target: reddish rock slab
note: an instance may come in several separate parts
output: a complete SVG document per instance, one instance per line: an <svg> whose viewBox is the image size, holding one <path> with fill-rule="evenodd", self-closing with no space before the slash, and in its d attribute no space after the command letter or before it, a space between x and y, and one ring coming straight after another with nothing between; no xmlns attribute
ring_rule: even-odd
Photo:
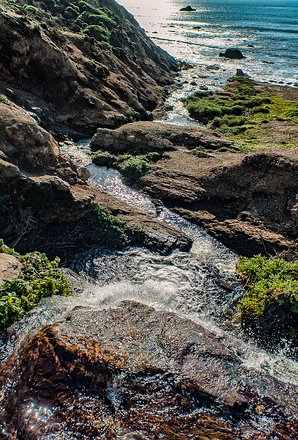
<svg viewBox="0 0 298 440"><path fill-rule="evenodd" d="M32 338L28 337L22 348L4 362L0 371L0 378L2 386L0 408L2 431L11 439L48 439L52 438L75 439L196 439L230 440L238 438L263 440L277 438L288 440L297 438L297 387L279 381L258 371L246 369L241 359L241 354L226 346L220 338L195 322L181 318L173 313L161 311L139 303L126 301L113 308L104 310L79 308L73 311L64 322L45 328Z"/></svg>

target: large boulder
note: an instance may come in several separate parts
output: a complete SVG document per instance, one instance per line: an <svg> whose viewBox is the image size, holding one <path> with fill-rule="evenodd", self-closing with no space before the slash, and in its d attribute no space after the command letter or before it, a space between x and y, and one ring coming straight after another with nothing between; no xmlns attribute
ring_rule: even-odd
<svg viewBox="0 0 298 440"><path fill-rule="evenodd" d="M200 224L224 243L241 254L250 256L256 253L267 253L274 254L279 251L296 248L297 232L297 203L296 196L298 189L298 185L296 176L298 172L298 149L286 150L268 150L248 155L229 153L221 153L211 157L200 157L187 150L180 149L169 153L168 158L157 163L150 172L141 179L144 189L157 199L162 201L169 207L175 210L190 220Z"/></svg>
<svg viewBox="0 0 298 440"><path fill-rule="evenodd" d="M0 101L0 150L8 157L17 164L27 168L43 169L57 164L60 153L58 144L55 140L46 130L39 126L33 118L22 108L9 101Z"/></svg>
<svg viewBox="0 0 298 440"><path fill-rule="evenodd" d="M92 139L91 146L92 150L105 150L113 154L124 153L142 153L154 151L159 152L169 151L181 147L192 149L200 147L217 150L223 148L236 149L231 141L219 137L213 134L205 128L197 127L181 126L157 122L134 122L123 126L115 130L105 129L99 128Z"/></svg>
<svg viewBox="0 0 298 440"><path fill-rule="evenodd" d="M134 439L207 439L230 440L237 438L248 438L262 440L272 438L297 439L297 387L277 380L272 377L245 365L241 348L227 347L221 337L192 321L178 317L174 313L159 311L143 304L132 302L124 302L116 307L102 310L85 308L79 308L70 313L66 320L41 330L35 337L28 337L21 348L3 363L0 372L2 398L0 404L3 426L8 437L18 439L25 438L36 439L57 437L67 440L78 438Z"/></svg>
<svg viewBox="0 0 298 440"><path fill-rule="evenodd" d="M220 53L219 56L222 57L233 59L241 59L245 58L241 51L239 49L233 48L229 48L231 49L226 49L224 53Z"/></svg>

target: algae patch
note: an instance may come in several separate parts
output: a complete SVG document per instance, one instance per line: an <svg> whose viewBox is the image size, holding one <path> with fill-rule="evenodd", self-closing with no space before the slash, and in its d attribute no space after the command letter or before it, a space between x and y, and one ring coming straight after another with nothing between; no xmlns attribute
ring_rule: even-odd
<svg viewBox="0 0 298 440"><path fill-rule="evenodd" d="M209 92L198 92L188 97L185 102L190 115L195 119L210 126L220 135L228 137L244 150L253 150L258 147L292 147L297 146L298 130L298 107L297 102L285 98L278 93L274 93L274 88L261 88L249 78L236 77L230 79L224 91L215 93Z"/></svg>

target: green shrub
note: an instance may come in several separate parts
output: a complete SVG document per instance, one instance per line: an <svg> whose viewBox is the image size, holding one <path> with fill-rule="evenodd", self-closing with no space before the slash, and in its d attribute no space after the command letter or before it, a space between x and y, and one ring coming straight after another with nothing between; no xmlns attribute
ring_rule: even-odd
<svg viewBox="0 0 298 440"><path fill-rule="evenodd" d="M277 136L277 140L273 139L272 133L270 127L265 125L266 123L277 120L287 121L293 123L298 123L298 107L296 102L285 99L278 94L274 94L271 90L267 91L265 90L259 91L256 87L253 81L247 78L233 78L229 80L224 92L203 94L198 92L186 98L185 103L190 115L195 119L205 124L212 124L218 134L227 136L242 148L251 150L256 147L273 146L283 146L286 141L289 146L290 139L280 140ZM238 121L234 116L239 116Z"/></svg>
<svg viewBox="0 0 298 440"><path fill-rule="evenodd" d="M117 157L110 153L106 151L96 151L98 152L94 153L92 159L93 163L99 166L112 167L116 165L117 161Z"/></svg>
<svg viewBox="0 0 298 440"><path fill-rule="evenodd" d="M66 278L59 269L59 257L51 261L43 254L38 252L29 253L23 256L20 255L4 245L3 240L0 240L0 252L10 253L16 256L23 266L18 278L6 282L0 286L0 328L3 329L20 319L44 298L55 295L68 296L72 294Z"/></svg>
<svg viewBox="0 0 298 440"><path fill-rule="evenodd" d="M77 19L79 15L79 11L72 6L68 6L65 10L64 12L64 16L69 19L73 19L73 20Z"/></svg>
<svg viewBox="0 0 298 440"><path fill-rule="evenodd" d="M123 161L119 166L119 170L124 176L128 177L133 180L137 180L150 170L151 166L150 162L149 161L137 156L133 157L131 156Z"/></svg>
<svg viewBox="0 0 298 440"><path fill-rule="evenodd" d="M210 101L206 101L203 99L198 100L200 101L189 101L188 108L190 115L203 122L207 122L212 119L223 114L223 111L217 103Z"/></svg>
<svg viewBox="0 0 298 440"><path fill-rule="evenodd" d="M256 318L261 317L270 307L274 306L281 309L281 313L284 307L294 314L298 315L298 261L292 262L288 262L280 258L268 258L258 255L251 258L244 257L240 257L237 264L237 268L245 288L245 292L243 297L239 304L239 309L241 310L243 317Z"/></svg>
<svg viewBox="0 0 298 440"><path fill-rule="evenodd" d="M238 116L232 117L229 115L224 115L223 117L219 118L215 118L213 121L214 126L218 127L224 125L226 125L230 127L241 126L245 124L246 124L247 120L245 116Z"/></svg>
<svg viewBox="0 0 298 440"><path fill-rule="evenodd" d="M261 113L264 114L268 114L270 113L270 109L266 106L259 106L252 109L252 111L253 114Z"/></svg>
<svg viewBox="0 0 298 440"><path fill-rule="evenodd" d="M272 102L270 98L268 97L256 97L251 99L247 102L247 106L252 108L260 106L264 104L270 104Z"/></svg>
<svg viewBox="0 0 298 440"><path fill-rule="evenodd" d="M78 4L79 9L83 12L86 11L90 13L95 13L95 15L98 11L98 8L92 5L91 4L84 1L79 1Z"/></svg>
<svg viewBox="0 0 298 440"><path fill-rule="evenodd" d="M101 26L97 25L88 25L90 26L86 26L83 30L83 33L91 37L95 38L95 40L99 41L103 40L108 42L109 36L107 29Z"/></svg>
<svg viewBox="0 0 298 440"><path fill-rule="evenodd" d="M223 114L237 115L241 115L243 114L245 110L245 106L243 105L232 105L231 107L227 107L223 110Z"/></svg>
<svg viewBox="0 0 298 440"><path fill-rule="evenodd" d="M35 15L41 11L36 7L32 5L25 5L24 8L26 12L30 13Z"/></svg>
<svg viewBox="0 0 298 440"><path fill-rule="evenodd" d="M79 15L78 20L83 23L85 23L89 25L98 25L112 29L115 25L116 24L114 20L109 17L105 14L99 12L95 14L90 14L90 13L86 11Z"/></svg>

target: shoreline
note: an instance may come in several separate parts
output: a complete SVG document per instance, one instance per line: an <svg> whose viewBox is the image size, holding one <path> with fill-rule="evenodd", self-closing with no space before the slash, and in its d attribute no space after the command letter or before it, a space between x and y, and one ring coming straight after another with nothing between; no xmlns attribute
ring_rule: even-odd
<svg viewBox="0 0 298 440"><path fill-rule="evenodd" d="M189 115L188 115L186 110L182 110L183 114L175 111L175 104L180 103L178 107L181 111L182 103L184 99L200 90L200 85L193 86L190 90L188 86L192 82L191 79L197 81L198 77L194 70L195 68L190 65L184 68L185 61L175 58L178 63L181 63L182 67L181 66L175 77L175 81L173 85L169 86L169 91L165 99L162 104L162 108L155 112L154 110L154 120L160 120L170 123L176 123L180 125L198 124L198 122ZM291 96L294 95L294 100L298 102L298 86L283 84L278 84L273 82L263 81L259 81L250 76L246 76L251 80L261 87L271 88L273 92L289 92L290 97L283 96L288 99L292 99ZM235 75L227 77L224 84L221 84L214 88L205 86L205 84L201 85L201 90L207 90L213 92L223 91L230 79L236 76L236 68L235 70Z"/></svg>

